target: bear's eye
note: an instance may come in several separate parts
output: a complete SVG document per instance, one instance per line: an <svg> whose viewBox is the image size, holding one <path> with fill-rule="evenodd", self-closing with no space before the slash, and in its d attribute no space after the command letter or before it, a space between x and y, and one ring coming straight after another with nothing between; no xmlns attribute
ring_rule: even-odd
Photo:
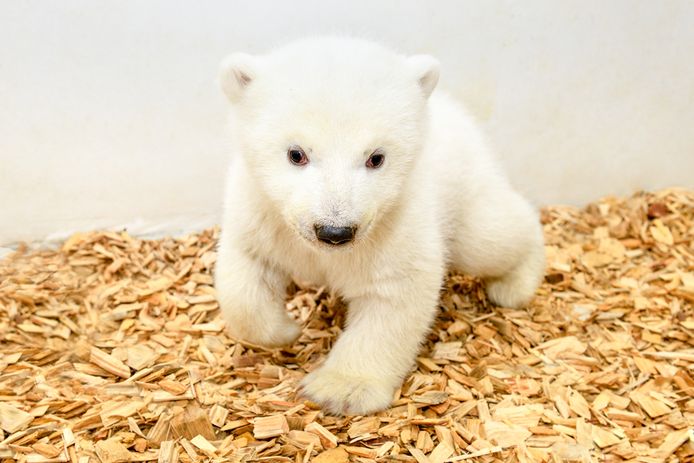
<svg viewBox="0 0 694 463"><path fill-rule="evenodd" d="M373 169L377 169L383 165L385 159L385 155L382 150L378 149L372 153L369 157L366 162L366 167Z"/></svg>
<svg viewBox="0 0 694 463"><path fill-rule="evenodd" d="M293 165L302 166L307 164L309 160L302 148L298 146L293 146L288 149L287 155L289 160Z"/></svg>

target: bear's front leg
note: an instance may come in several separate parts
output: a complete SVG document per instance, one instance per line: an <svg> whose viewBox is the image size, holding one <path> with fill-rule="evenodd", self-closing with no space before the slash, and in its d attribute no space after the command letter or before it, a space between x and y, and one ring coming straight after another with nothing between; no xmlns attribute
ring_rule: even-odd
<svg viewBox="0 0 694 463"><path fill-rule="evenodd" d="M423 285L408 280L409 285L396 285L379 294L369 295L350 300L346 330L337 341L323 366L308 375L301 384L302 394L322 406L324 410L336 414L362 415L382 410L388 407L393 399L394 392L400 385L413 366L415 358L437 312L439 292L442 276L435 282Z"/></svg>
<svg viewBox="0 0 694 463"><path fill-rule="evenodd" d="M226 322L226 328L231 337L258 345L269 347L275 347L289 344L296 340L301 333L301 327L288 315L283 298L289 279L287 275L257 258L248 255L232 242L223 241L219 250L215 273L215 285L219 304Z"/></svg>

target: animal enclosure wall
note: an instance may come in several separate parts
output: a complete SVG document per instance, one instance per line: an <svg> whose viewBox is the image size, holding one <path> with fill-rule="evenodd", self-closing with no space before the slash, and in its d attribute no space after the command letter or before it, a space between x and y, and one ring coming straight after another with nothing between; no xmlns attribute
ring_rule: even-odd
<svg viewBox="0 0 694 463"><path fill-rule="evenodd" d="M605 194L625 194L639 188L652 189L676 185L694 187L694 60L690 59L694 40L694 3L684 0L656 2L646 0L509 2L505 1L335 1L255 2L85 1L38 2L0 2L0 244L62 236L74 230L126 226L135 233L180 231L218 222L227 154L224 130L226 105L214 82L218 63L225 54L239 50L259 52L288 39L309 34L354 33L377 39L408 53L432 53L442 61L442 85L466 102L489 134L514 183L537 203L582 203Z"/></svg>

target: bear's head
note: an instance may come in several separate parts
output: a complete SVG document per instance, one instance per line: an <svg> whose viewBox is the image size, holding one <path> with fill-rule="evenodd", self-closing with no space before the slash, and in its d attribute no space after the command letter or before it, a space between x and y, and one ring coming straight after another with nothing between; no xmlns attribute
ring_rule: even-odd
<svg viewBox="0 0 694 463"><path fill-rule="evenodd" d="M223 61L220 77L221 87L232 104L232 129L236 144L259 191L270 201L292 230L316 246L327 248L350 242L360 243L398 203L404 193L425 139L428 124L427 100L438 82L438 61L426 55L402 56L369 41L346 38L316 38L298 41L265 55L233 54Z"/></svg>

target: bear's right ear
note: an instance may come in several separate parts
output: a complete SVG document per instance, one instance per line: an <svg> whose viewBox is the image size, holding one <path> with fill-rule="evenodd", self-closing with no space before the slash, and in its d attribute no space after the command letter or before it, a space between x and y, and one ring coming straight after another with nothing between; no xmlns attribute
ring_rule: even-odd
<svg viewBox="0 0 694 463"><path fill-rule="evenodd" d="M256 77L257 67L257 58L245 53L234 53L223 60L220 67L219 82L223 91L229 100L233 103L238 102L246 89Z"/></svg>

